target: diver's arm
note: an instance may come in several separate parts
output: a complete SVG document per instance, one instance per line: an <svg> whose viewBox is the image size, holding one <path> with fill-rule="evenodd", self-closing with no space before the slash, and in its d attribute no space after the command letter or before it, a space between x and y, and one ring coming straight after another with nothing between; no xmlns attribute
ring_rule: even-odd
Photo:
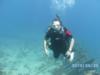
<svg viewBox="0 0 100 75"><path fill-rule="evenodd" d="M69 55L73 52L72 51L74 44L75 41L74 38L71 38L71 41L68 49L65 54L68 56L66 57L71 56Z"/></svg>
<svg viewBox="0 0 100 75"><path fill-rule="evenodd" d="M47 42L48 41L44 40L44 49L47 56L48 54L48 49Z"/></svg>
<svg viewBox="0 0 100 75"><path fill-rule="evenodd" d="M75 42L74 38L72 38L70 44L68 51L70 51L71 52L73 48Z"/></svg>
<svg viewBox="0 0 100 75"><path fill-rule="evenodd" d="M71 38L71 40L69 48L66 53L66 55L70 62L72 62L72 61L74 58L74 52L72 52L72 51L74 44L75 41L74 38Z"/></svg>
<svg viewBox="0 0 100 75"><path fill-rule="evenodd" d="M47 41L50 37L51 28L49 27L44 39L44 48L46 55L49 55L48 47L48 43L47 45L48 41Z"/></svg>

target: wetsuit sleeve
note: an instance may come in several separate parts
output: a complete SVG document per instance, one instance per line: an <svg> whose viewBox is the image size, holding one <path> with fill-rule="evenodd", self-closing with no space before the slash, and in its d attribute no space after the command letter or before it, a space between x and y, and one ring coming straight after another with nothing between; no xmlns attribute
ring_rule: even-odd
<svg viewBox="0 0 100 75"><path fill-rule="evenodd" d="M66 28L64 28L65 35L67 39L71 39L72 37L72 35L70 31Z"/></svg>
<svg viewBox="0 0 100 75"><path fill-rule="evenodd" d="M48 28L48 32L47 30L45 37L45 40L48 40L50 38L50 34L51 28Z"/></svg>

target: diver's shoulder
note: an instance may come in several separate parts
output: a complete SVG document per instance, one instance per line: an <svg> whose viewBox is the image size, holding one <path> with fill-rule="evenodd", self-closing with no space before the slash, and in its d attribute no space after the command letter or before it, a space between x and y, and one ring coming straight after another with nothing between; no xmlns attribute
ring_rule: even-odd
<svg viewBox="0 0 100 75"><path fill-rule="evenodd" d="M69 30L65 27L63 27L64 30Z"/></svg>
<svg viewBox="0 0 100 75"><path fill-rule="evenodd" d="M48 31L50 31L54 30L52 26L48 26Z"/></svg>

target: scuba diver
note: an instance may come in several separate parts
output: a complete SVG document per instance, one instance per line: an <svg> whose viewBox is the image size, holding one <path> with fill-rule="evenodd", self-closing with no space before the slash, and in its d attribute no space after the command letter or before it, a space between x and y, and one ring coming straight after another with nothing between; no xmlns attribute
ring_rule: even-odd
<svg viewBox="0 0 100 75"><path fill-rule="evenodd" d="M73 45L74 47L74 39L71 33L72 32L67 31L69 30L63 26L61 21L59 17L57 15L56 17L53 21L51 26L49 27L47 32L44 38L44 48L46 55L49 55L49 49L52 50L54 58L59 58L59 57L61 54L71 62L74 58Z"/></svg>

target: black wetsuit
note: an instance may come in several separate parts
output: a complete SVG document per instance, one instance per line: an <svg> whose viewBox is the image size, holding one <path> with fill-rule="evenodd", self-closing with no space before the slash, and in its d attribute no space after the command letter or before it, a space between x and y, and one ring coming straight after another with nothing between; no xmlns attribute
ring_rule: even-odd
<svg viewBox="0 0 100 75"><path fill-rule="evenodd" d="M49 47L52 51L53 49L54 57L57 58L58 58L61 53L62 55L63 53L64 57L67 50L69 47L70 40L72 37L72 35L68 35L68 37L65 32L68 30L65 28L64 27L64 31L59 31L55 30L52 28L50 28L46 34L45 38L47 42L49 39L49 43L50 41L51 45L48 44Z"/></svg>

